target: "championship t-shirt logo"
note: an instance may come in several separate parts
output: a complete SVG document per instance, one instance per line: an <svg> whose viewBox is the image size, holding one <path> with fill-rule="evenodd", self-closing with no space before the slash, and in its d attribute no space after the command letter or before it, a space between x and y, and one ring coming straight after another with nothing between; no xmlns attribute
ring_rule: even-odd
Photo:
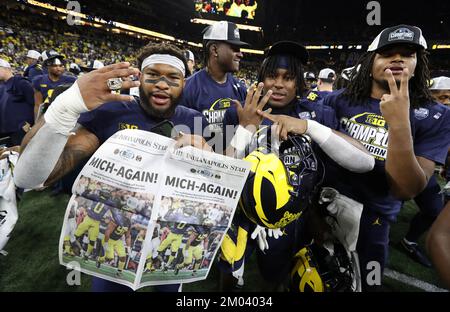
<svg viewBox="0 0 450 312"><path fill-rule="evenodd" d="M350 118L341 118L341 124L350 136L361 142L376 160L385 161L387 155L388 139L388 131L386 126L386 122L383 117L383 116L368 112L359 114Z"/></svg>
<svg viewBox="0 0 450 312"><path fill-rule="evenodd" d="M209 124L209 129L213 132L222 132L223 123L223 119L226 111L231 105L231 98L220 98L213 103L209 109L203 110L203 114L206 118Z"/></svg>
<svg viewBox="0 0 450 312"><path fill-rule="evenodd" d="M298 114L299 118L305 120L313 119L312 118L312 116L310 112L302 112Z"/></svg>
<svg viewBox="0 0 450 312"><path fill-rule="evenodd" d="M419 109L414 109L415 118L419 120L422 120L428 117L429 113L429 110L425 108L417 108Z"/></svg>

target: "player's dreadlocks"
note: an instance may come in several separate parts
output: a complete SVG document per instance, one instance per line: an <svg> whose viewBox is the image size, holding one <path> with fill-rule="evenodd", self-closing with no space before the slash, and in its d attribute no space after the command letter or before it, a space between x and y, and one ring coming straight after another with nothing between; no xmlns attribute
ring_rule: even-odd
<svg viewBox="0 0 450 312"><path fill-rule="evenodd" d="M266 77L274 77L277 75L276 72L279 67L278 66L281 57L288 59L288 63L287 74L295 78L296 80L297 92L297 96L301 97L305 94L306 87L303 74L303 69L301 61L297 58L291 55L284 55L276 54L268 57L264 60L259 70L258 75L258 82L263 82Z"/></svg>
<svg viewBox="0 0 450 312"><path fill-rule="evenodd" d="M367 104L371 94L372 82L372 68L376 52L376 51L364 54L358 61L361 66L356 75L353 72L353 78L347 88L343 93L343 95L351 99L350 103L362 103ZM432 97L428 88L428 82L430 79L430 73L428 67L428 52L424 50L417 50L417 62L415 72L415 76L409 80L409 93L410 103L412 108L418 108L422 104L432 101Z"/></svg>
<svg viewBox="0 0 450 312"><path fill-rule="evenodd" d="M141 49L137 57L138 67L140 69L143 61L149 56L153 54L168 54L176 57L183 61L186 71L186 78L189 74L189 73L186 59L182 50L175 46L165 43L159 43L157 44L153 43L149 43Z"/></svg>

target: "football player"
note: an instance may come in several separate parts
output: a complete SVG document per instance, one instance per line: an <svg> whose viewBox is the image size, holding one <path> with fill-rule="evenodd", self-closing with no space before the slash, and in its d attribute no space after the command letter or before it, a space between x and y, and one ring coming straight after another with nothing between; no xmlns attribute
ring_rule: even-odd
<svg viewBox="0 0 450 312"><path fill-rule="evenodd" d="M108 261L114 259L114 253L117 253L119 260L117 271L115 275L117 277L121 277L126 261L126 257L131 255L131 226L130 213L121 211L113 208L111 211L113 217L106 230L105 235L103 246L105 252L105 256L98 259L101 264L106 260ZM123 243L122 237L125 236L126 246L126 252Z"/></svg>
<svg viewBox="0 0 450 312"><path fill-rule="evenodd" d="M183 268L187 267L193 264L193 270L192 275L195 275L196 271L199 269L203 258L204 252L208 247L208 228L200 226L194 225L189 233L189 236L187 242L182 251L184 258L183 262L175 266L176 268L174 272L175 275L178 274L179 270Z"/></svg>
<svg viewBox="0 0 450 312"><path fill-rule="evenodd" d="M179 248L182 242L183 235L185 235L188 228L191 224L198 224L199 222L198 218L194 214L194 207L191 205L183 207L183 212L176 212L171 216L169 216L167 220L175 222L174 226L171 227L171 231L169 235L163 240L157 250L159 254L160 259L163 259L164 254L166 250L170 247L171 253L167 262L164 267L164 271L166 271L171 267L174 260L177 254Z"/></svg>
<svg viewBox="0 0 450 312"><path fill-rule="evenodd" d="M102 203L98 202L91 202L91 203L87 211L87 216L83 220L78 226L75 232L75 238L79 241L81 240L85 233L88 233L89 243L87 251L84 255L84 259L87 260L92 253L94 249L95 243L99 234L100 223L105 214L109 211L110 207Z"/></svg>
<svg viewBox="0 0 450 312"><path fill-rule="evenodd" d="M42 52L43 65L47 69L48 73L47 75L44 74L36 77L32 82L35 93L34 92L35 103L34 110L35 116L37 116L40 108L40 105L50 97L57 86L65 84L71 84L75 82L76 78L71 76L64 75L65 67L64 56L60 55L60 54L53 50L52 50Z"/></svg>

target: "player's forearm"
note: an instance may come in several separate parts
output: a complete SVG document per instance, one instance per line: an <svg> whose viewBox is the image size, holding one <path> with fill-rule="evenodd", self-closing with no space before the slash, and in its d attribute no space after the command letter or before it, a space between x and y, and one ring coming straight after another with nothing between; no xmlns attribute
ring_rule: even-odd
<svg viewBox="0 0 450 312"><path fill-rule="evenodd" d="M43 97L41 93L36 91L34 95L34 110L35 122L37 117L40 105L43 103Z"/></svg>
<svg viewBox="0 0 450 312"><path fill-rule="evenodd" d="M428 252L440 277L444 282L450 290L450 247L450 202L449 202L439 216L432 226L428 235L426 243Z"/></svg>
<svg viewBox="0 0 450 312"><path fill-rule="evenodd" d="M313 141L315 141L324 152L337 163L348 170L359 173L367 172L373 169L375 163L374 159L360 143L348 136L337 132L317 122L308 119L307 124L307 128L305 133L310 136Z"/></svg>
<svg viewBox="0 0 450 312"><path fill-rule="evenodd" d="M68 137L54 132L49 125L45 124L43 118L26 136L23 141L21 149L21 154L15 169L14 181L17 186L23 188L33 188L41 186L49 177L55 167L66 144Z"/></svg>
<svg viewBox="0 0 450 312"><path fill-rule="evenodd" d="M408 126L394 129L389 128L389 141L385 168L390 185L392 194L397 197L404 200L411 199L421 192L425 187L427 183L427 176L417 160L414 153L413 142L411 134L411 128Z"/></svg>

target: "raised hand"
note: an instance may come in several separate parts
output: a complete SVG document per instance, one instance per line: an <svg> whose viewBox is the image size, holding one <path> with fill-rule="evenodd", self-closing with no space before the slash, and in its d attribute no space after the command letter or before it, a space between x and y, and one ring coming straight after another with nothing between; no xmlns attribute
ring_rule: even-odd
<svg viewBox="0 0 450 312"><path fill-rule="evenodd" d="M273 115L268 112L265 112L258 109L257 114L263 118L270 120L274 123L276 135L282 140L286 140L289 133L294 134L304 134L307 129L307 121L289 116L285 115Z"/></svg>
<svg viewBox="0 0 450 312"><path fill-rule="evenodd" d="M384 94L381 98L380 105L380 109L383 116L390 127L402 127L409 124L409 111L410 107L409 94L409 72L407 68L404 68L402 72L401 77L400 88L398 88L394 77L390 69L385 69L388 76L388 81L390 92L390 94Z"/></svg>
<svg viewBox="0 0 450 312"><path fill-rule="evenodd" d="M257 114L257 110L262 110L268 101L272 93L271 89L260 99L263 89L264 84L262 82L255 86L251 86L248 90L244 108L239 101L234 101L237 109L237 113L239 118L239 124L244 127L253 132L254 132L261 123L263 119L260 115ZM250 126L254 126L254 129L250 129L249 125ZM269 113L271 110L269 108Z"/></svg>
<svg viewBox="0 0 450 312"><path fill-rule="evenodd" d="M107 85L107 80L111 78L127 78L131 75L137 75L140 73L138 69L130 67L130 63L126 62L119 63L106 66L100 69L95 70L84 75L77 79L77 83L84 102L87 108L90 110L94 109L104 103L114 101L130 101L134 98L132 96L116 94L111 92ZM141 83L138 81L125 80L122 84L122 89L129 89L133 87L138 87Z"/></svg>

